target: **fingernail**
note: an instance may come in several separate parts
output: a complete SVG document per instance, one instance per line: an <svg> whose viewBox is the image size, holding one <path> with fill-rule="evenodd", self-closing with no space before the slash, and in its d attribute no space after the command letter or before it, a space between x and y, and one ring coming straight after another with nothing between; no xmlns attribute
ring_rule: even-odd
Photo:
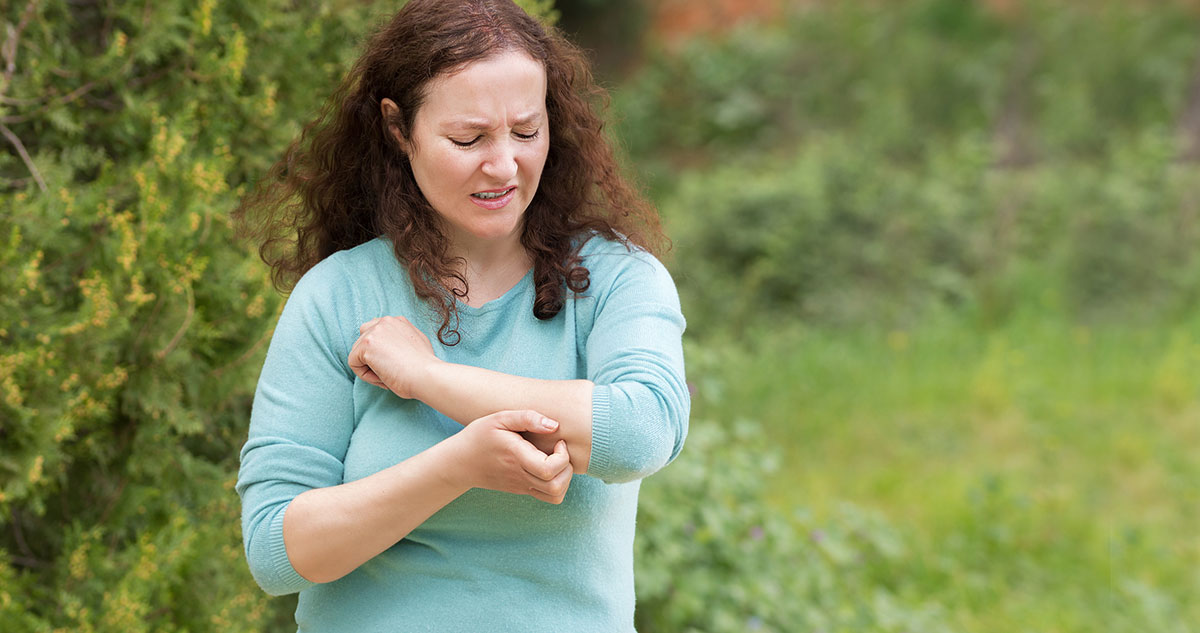
<svg viewBox="0 0 1200 633"><path fill-rule="evenodd" d="M555 430L558 426L557 422L548 418L543 417L541 423L544 429L551 431Z"/></svg>

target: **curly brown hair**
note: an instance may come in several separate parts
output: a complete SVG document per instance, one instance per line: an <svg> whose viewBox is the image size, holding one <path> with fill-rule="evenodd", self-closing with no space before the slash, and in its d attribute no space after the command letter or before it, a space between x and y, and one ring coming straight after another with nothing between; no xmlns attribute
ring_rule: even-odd
<svg viewBox="0 0 1200 633"><path fill-rule="evenodd" d="M533 260L536 291L533 312L538 319L551 319L563 308L566 290L579 295L589 286L589 273L577 252L591 232L659 255L667 243L656 211L623 176L603 131L604 124L597 112L607 105L607 94L595 83L585 56L553 27L545 27L508 0L412 0L370 38L364 51L316 117L233 214L241 235L256 243L278 289L287 292L308 269L330 255L386 234L393 244L396 257L405 264L417 295L435 307L442 319L437 338L448 346L459 342L457 300L467 294L461 258L450 257L441 221L418 187L405 152L387 127L396 126L407 139L430 80L498 53L518 49L543 64L546 72L550 144L538 191L524 214L521 242ZM397 102L400 113L385 121L380 105L384 97Z"/></svg>

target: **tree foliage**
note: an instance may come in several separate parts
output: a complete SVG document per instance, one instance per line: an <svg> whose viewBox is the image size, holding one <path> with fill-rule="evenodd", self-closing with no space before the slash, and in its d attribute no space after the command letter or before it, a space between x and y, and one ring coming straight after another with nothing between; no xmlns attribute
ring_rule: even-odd
<svg viewBox="0 0 1200 633"><path fill-rule="evenodd" d="M6 4L0 112L9 151L0 154L0 179L5 209L0 222L0 444L0 619L8 630L136 631L258 630L274 615L242 563L234 478L257 369L280 302L251 251L233 241L228 213L256 176L263 174L337 81L370 19L369 7L335 1L227 3L34 1Z"/></svg>
<svg viewBox="0 0 1200 633"><path fill-rule="evenodd" d="M2 5L0 124L7 150L0 154L0 267L0 481L0 621L5 631L254 631L287 627L294 600L272 601L254 585L243 560L234 482L257 372L281 302L252 247L235 242L228 214L257 178L263 176L341 78L373 23L397 10L398 4L340 0L102 2L98 0L32 0ZM527 0L520 4L552 21L550 0Z"/></svg>
<svg viewBox="0 0 1200 633"><path fill-rule="evenodd" d="M1200 195L1200 75L1197 70L1197 14L1176 3L1076 3L1048 0L1014 3L1015 14L992 13L982 1L914 0L887 6L857 1L794 9L772 24L746 24L719 37L694 40L678 51L661 50L618 92L614 105L633 160L648 176L676 245L675 272L693 333L798 318L811 323L907 326L937 310L966 310L984 324L996 324L1024 310L1061 313L1082 321L1131 317L1146 321L1175 319L1196 309L1200 286L1195 207Z"/></svg>

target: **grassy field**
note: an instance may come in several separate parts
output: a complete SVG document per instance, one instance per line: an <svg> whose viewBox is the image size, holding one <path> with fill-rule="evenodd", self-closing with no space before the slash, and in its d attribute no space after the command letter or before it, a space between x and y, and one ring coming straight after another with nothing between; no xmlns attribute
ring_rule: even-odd
<svg viewBox="0 0 1200 633"><path fill-rule="evenodd" d="M808 507L817 517L832 516L845 503L880 513L906 543L902 564L883 570L883 581L906 599L941 604L952 629L974 632L1067 631L1200 631L1200 625L1200 471L1200 337L1194 323L1165 328L1073 325L1054 318L1033 318L986 331L952 317L909 331L807 329L797 326L718 341L690 347L689 372L697 388L694 418L760 420L784 453L783 467L769 488L779 511Z"/></svg>

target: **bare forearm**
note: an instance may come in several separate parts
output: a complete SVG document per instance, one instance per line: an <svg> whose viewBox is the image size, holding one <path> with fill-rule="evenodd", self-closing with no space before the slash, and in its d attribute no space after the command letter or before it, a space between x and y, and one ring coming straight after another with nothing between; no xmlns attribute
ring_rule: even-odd
<svg viewBox="0 0 1200 633"><path fill-rule="evenodd" d="M532 439L544 449L560 439L565 439L575 473L586 473L591 451L592 415L592 395L593 383L587 380L545 380L521 377L466 365L438 362L430 367L417 389L417 398L436 410L464 425L485 415L503 410L533 410L559 422L558 432Z"/></svg>
<svg viewBox="0 0 1200 633"><path fill-rule="evenodd" d="M329 582L339 579L399 541L440 509L469 489L448 475L454 463L453 448L450 442L445 441L396 465L359 480L337 486L310 490L297 496L287 508L283 523L283 537L289 560L299 575L313 582Z"/></svg>

